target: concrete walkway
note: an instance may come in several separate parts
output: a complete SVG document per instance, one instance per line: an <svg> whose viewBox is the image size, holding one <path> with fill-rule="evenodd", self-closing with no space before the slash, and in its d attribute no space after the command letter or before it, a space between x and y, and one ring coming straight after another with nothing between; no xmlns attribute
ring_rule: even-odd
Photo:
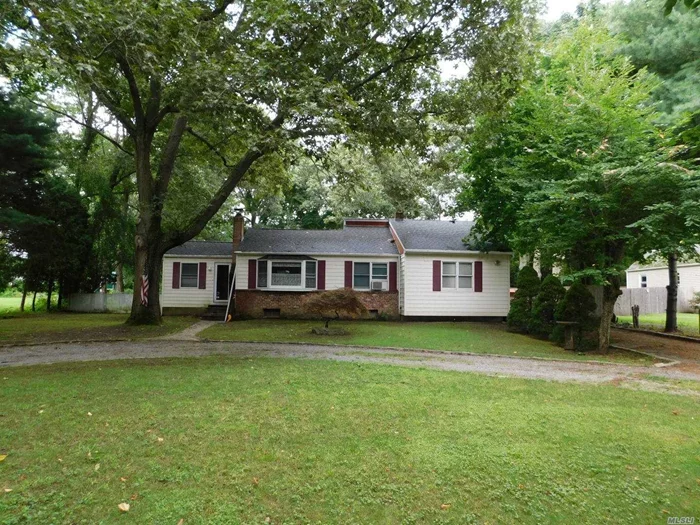
<svg viewBox="0 0 700 525"><path fill-rule="evenodd" d="M179 332L156 338L153 338L154 341L201 341L196 335L204 330L217 323L217 321L200 321Z"/></svg>
<svg viewBox="0 0 700 525"><path fill-rule="evenodd" d="M160 340L99 343L75 343L6 347L0 350L0 367L46 364L65 362L178 357L196 357L214 355L224 355L241 358L256 357L322 359L349 362L379 363L409 367L422 367L450 371L482 373L490 375L559 381L594 383L610 382L647 390L686 394L698 396L700 392L678 388L668 381L649 380L649 376L666 379L700 381L700 373L669 368L661 368L614 364L556 361L486 355L465 355L441 354L416 351L300 344L225 342L196 342L184 339L180 332L180 339L165 338Z"/></svg>

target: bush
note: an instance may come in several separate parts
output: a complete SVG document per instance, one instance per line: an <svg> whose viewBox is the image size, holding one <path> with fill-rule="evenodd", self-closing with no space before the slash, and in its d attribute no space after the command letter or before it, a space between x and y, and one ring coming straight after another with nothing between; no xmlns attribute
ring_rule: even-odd
<svg viewBox="0 0 700 525"><path fill-rule="evenodd" d="M574 342L577 349L582 348L584 342L583 334L596 326L596 321L595 317L596 305L595 299L586 286L579 282L576 282L567 290L564 296L555 309L555 321L565 321L578 323L576 329ZM552 338L556 341L560 343L564 341L564 328L558 324L553 331Z"/></svg>
<svg viewBox="0 0 700 525"><path fill-rule="evenodd" d="M533 300L539 291L540 283L539 276L532 266L525 266L518 272L517 286L517 290L511 303L507 319L508 327L513 330L527 333L529 324L531 319Z"/></svg>
<svg viewBox="0 0 700 525"><path fill-rule="evenodd" d="M555 315L556 307L563 298L566 291L557 276L550 275L542 281L539 292L533 301L532 314L528 328L530 333L541 337L550 337L556 327L555 320Z"/></svg>
<svg viewBox="0 0 700 525"><path fill-rule="evenodd" d="M361 316L367 313L366 308L359 298L358 294L350 288L344 288L320 293L315 295L305 303L305 308L308 313L319 315L324 319L326 331L331 320L338 319L343 315L350 316Z"/></svg>

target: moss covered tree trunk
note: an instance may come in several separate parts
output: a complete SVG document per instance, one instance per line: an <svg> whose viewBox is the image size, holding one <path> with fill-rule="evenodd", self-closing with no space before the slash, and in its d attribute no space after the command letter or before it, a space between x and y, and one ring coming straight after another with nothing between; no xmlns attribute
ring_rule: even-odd
<svg viewBox="0 0 700 525"><path fill-rule="evenodd" d="M622 294L618 281L616 278L613 282L608 284L603 287L603 295L601 307L601 315L598 330L598 350L606 353L609 351L610 341L611 319L614 312L614 307L618 297Z"/></svg>
<svg viewBox="0 0 700 525"><path fill-rule="evenodd" d="M677 253L671 253L668 258L668 263L669 283L667 287L667 295L666 316L665 327L664 331L668 333L676 332L678 328L677 323L677 311L678 289Z"/></svg>

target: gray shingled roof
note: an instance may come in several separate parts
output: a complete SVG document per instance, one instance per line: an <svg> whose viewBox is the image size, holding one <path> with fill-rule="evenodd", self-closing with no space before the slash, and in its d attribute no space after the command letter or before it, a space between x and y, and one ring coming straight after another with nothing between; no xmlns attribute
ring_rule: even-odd
<svg viewBox="0 0 700 525"><path fill-rule="evenodd" d="M251 229L246 231L240 247L240 252L281 254L285 253L308 254L353 254L396 255L398 252L388 227L356 227L350 226L340 230L295 230Z"/></svg>
<svg viewBox="0 0 700 525"><path fill-rule="evenodd" d="M474 251L475 248L465 245L462 240L469 234L474 224L470 221L428 220L412 220L404 219L390 221L405 249L410 250L460 251Z"/></svg>
<svg viewBox="0 0 700 525"><path fill-rule="evenodd" d="M183 244L168 251L165 255L180 256L219 257L223 256L232 257L232 242L206 241L188 241Z"/></svg>

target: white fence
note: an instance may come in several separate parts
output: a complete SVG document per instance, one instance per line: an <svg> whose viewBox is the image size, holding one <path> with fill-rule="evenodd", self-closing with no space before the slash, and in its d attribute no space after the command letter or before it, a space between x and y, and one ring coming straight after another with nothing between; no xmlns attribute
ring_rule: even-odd
<svg viewBox="0 0 700 525"><path fill-rule="evenodd" d="M127 293L111 293L107 294L101 293L90 294L84 293L82 294L71 294L68 298L68 310L76 312L129 312L131 308L133 294Z"/></svg>
<svg viewBox="0 0 700 525"><path fill-rule="evenodd" d="M622 294L617 300L614 310L614 314L629 316L633 305L639 305L640 309L640 315L655 314L662 314L666 312L667 291L665 287L653 287L649 288L622 288ZM694 297L694 290L691 288L679 288L678 293L678 312L695 312L689 303ZM600 314L600 306L602 302L602 287L598 286L590 286L589 289L594 296L598 307L597 314Z"/></svg>

